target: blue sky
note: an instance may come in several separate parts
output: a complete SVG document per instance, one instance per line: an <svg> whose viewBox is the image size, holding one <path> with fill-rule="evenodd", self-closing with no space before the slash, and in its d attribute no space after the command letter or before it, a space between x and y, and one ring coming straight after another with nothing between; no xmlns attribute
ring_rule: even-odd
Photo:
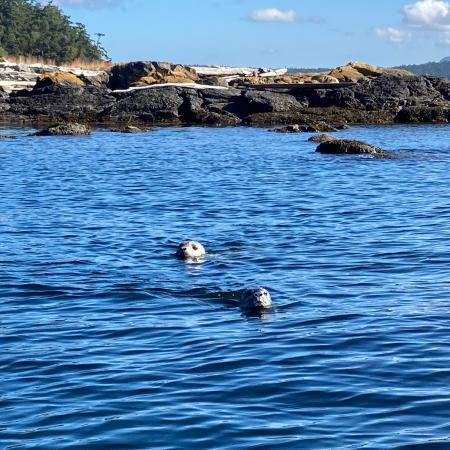
<svg viewBox="0 0 450 450"><path fill-rule="evenodd" d="M450 2L438 0L321 0L74 0L54 0L73 21L85 23L90 33L104 32L103 44L114 61L140 60L163 60L188 64L215 64L290 67L328 67L340 65L352 60L360 60L382 66L433 61L450 55Z"/></svg>

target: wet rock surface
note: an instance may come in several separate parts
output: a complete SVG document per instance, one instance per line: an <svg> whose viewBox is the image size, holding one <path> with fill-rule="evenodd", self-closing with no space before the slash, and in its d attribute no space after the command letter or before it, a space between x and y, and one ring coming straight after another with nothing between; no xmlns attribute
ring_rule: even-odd
<svg viewBox="0 0 450 450"><path fill-rule="evenodd" d="M317 147L316 152L325 154L344 155L365 155L372 156L379 158L392 159L393 155L389 152L380 148L375 147L362 141L342 139L333 139L331 140L327 140L323 142Z"/></svg>
<svg viewBox="0 0 450 450"><path fill-rule="evenodd" d="M307 132L311 133L324 132L332 132L340 130L338 129L342 129L343 125L339 125L337 128L325 122L319 121L321 122L316 122L301 124L297 124L289 125L271 130L272 131L280 133L296 133Z"/></svg>
<svg viewBox="0 0 450 450"><path fill-rule="evenodd" d="M318 134L320 135L315 135L310 137L308 140L309 142L318 143L322 143L335 140L336 139L338 139L334 136L329 134Z"/></svg>
<svg viewBox="0 0 450 450"><path fill-rule="evenodd" d="M62 123L60 124L54 125L46 129L37 132L32 135L35 136L77 136L88 135L91 133L91 129L87 126L83 124L75 123Z"/></svg>

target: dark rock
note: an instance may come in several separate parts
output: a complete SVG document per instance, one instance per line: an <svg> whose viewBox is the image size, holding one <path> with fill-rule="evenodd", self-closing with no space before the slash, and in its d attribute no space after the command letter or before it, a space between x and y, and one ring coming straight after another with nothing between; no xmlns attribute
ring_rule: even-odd
<svg viewBox="0 0 450 450"><path fill-rule="evenodd" d="M203 85L214 86L228 87L228 83L224 77L214 76L202 76L199 81L199 83Z"/></svg>
<svg viewBox="0 0 450 450"><path fill-rule="evenodd" d="M321 132L333 132L338 130L334 127L324 122L320 121L319 122L303 124L298 124L290 125L283 127L275 129L273 131L281 133L307 132L314 132L312 133Z"/></svg>
<svg viewBox="0 0 450 450"><path fill-rule="evenodd" d="M338 129L323 121L317 121L319 122L315 122L308 124L308 131L313 132L331 132L338 131L336 130Z"/></svg>
<svg viewBox="0 0 450 450"><path fill-rule="evenodd" d="M135 120L145 122L153 122L157 121L164 122L180 122L179 108L183 105L184 100L179 89L174 87L163 87L161 88L154 88L132 91L125 94L116 102L104 110L98 117L100 120L125 121Z"/></svg>
<svg viewBox="0 0 450 450"><path fill-rule="evenodd" d="M239 102L239 111L241 116L246 116L251 114L268 112L275 113L293 111L297 111L301 109L303 105L299 103L295 97L291 95L278 93L267 91L243 90Z"/></svg>
<svg viewBox="0 0 450 450"><path fill-rule="evenodd" d="M361 102L355 98L355 93L353 88L344 88L342 89L330 90L318 89L312 90L306 93L302 93L300 98L306 96L309 107L329 107L334 106L344 108L354 108L352 109L364 108Z"/></svg>
<svg viewBox="0 0 450 450"><path fill-rule="evenodd" d="M445 100L449 101L450 99L450 81L448 78L444 77L426 77L430 82L434 89L438 91L441 94Z"/></svg>
<svg viewBox="0 0 450 450"><path fill-rule="evenodd" d="M333 154L361 155L370 155L379 158L392 158L392 156L389 152L360 141L339 139L334 139L332 140L328 140L322 143L317 147L316 152L327 154Z"/></svg>
<svg viewBox="0 0 450 450"><path fill-rule="evenodd" d="M203 106L203 99L199 96L197 91L193 90L186 90L181 93L183 102L179 108L178 111L181 116L183 121L190 123L195 123L199 122L199 119L206 114L206 110Z"/></svg>
<svg viewBox="0 0 450 450"><path fill-rule="evenodd" d="M147 131L141 128L129 125L125 128L121 130L121 133L130 134L141 133Z"/></svg>
<svg viewBox="0 0 450 450"><path fill-rule="evenodd" d="M84 83L84 84L88 86L92 86L100 88L104 88L107 87L109 80L109 74L106 72L100 72L99 74L95 75L86 75L82 74L77 77Z"/></svg>
<svg viewBox="0 0 450 450"><path fill-rule="evenodd" d="M450 111L448 108L438 106L434 107L414 106L416 107L406 107L401 109L398 113L395 118L397 122L404 123L444 123L448 122Z"/></svg>
<svg viewBox="0 0 450 450"><path fill-rule="evenodd" d="M394 111L399 108L406 106L420 105L431 106L445 102L449 91L447 84L443 81L431 80L426 77L390 75L386 74L370 80L362 80L351 87L326 90L320 89L303 92L299 89L299 94L306 96L310 107L328 107L332 106L349 109L364 109L368 111L390 110Z"/></svg>
<svg viewBox="0 0 450 450"><path fill-rule="evenodd" d="M6 134L0 134L0 139L16 139L17 137L16 135Z"/></svg>
<svg viewBox="0 0 450 450"><path fill-rule="evenodd" d="M19 91L11 95L8 100L8 115L14 117L29 118L35 120L47 120L82 121L84 122L95 121L98 115L106 108L117 101L107 90L96 88L92 86L87 87L77 86L66 86L54 85L39 89L35 89L31 92L27 91Z"/></svg>
<svg viewBox="0 0 450 450"><path fill-rule="evenodd" d="M184 123L191 124L220 125L237 125L241 120L235 115L224 108L229 104L220 103L224 97L220 96L214 97L220 102L218 103L211 102L211 97L205 99L205 98L202 94L203 91L192 89L184 89L180 92L183 99L183 104L179 107L178 112L180 120Z"/></svg>
<svg viewBox="0 0 450 450"><path fill-rule="evenodd" d="M293 133L302 132L304 131L302 127L303 126L297 125L299 124L295 124L293 125L289 125L279 128L274 129L268 131L273 131L279 133Z"/></svg>
<svg viewBox="0 0 450 450"><path fill-rule="evenodd" d="M65 135L76 136L88 135L91 133L91 129L85 125L77 123L62 123L64 124L59 124L52 126L47 129L35 133L31 136L61 136Z"/></svg>
<svg viewBox="0 0 450 450"><path fill-rule="evenodd" d="M320 135L315 135L310 137L308 140L310 142L318 143L322 143L335 140L336 139L338 139L334 136L329 134L318 134Z"/></svg>
<svg viewBox="0 0 450 450"><path fill-rule="evenodd" d="M202 98L205 105L210 105L225 104L237 102L241 99L241 95L242 91L238 89L228 88L230 89L205 89L198 91L198 95Z"/></svg>
<svg viewBox="0 0 450 450"><path fill-rule="evenodd" d="M67 121L84 122L107 121L138 124L148 122L224 125L234 125L242 123L258 126L273 126L299 124L300 131L315 132L330 132L340 128L328 124L342 124L448 122L450 118L450 81L441 78L406 76L387 74L360 81L349 87L334 89L295 88L288 93L250 89L197 89L177 87L153 88L122 92L111 92L107 86L125 88L143 78L148 78L145 82L151 82L150 77L182 77L185 69L190 73L188 68L167 63L150 63L138 62L116 67L112 70L107 83L105 74L94 80L72 74L44 74L31 92L25 90L9 94L0 90L0 120ZM287 127L286 132L295 132Z"/></svg>

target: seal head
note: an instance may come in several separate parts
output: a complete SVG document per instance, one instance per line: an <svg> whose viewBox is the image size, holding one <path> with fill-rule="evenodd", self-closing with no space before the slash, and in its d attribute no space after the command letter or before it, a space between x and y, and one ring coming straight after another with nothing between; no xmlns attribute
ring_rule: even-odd
<svg viewBox="0 0 450 450"><path fill-rule="evenodd" d="M186 260L197 260L205 256L206 253L203 245L196 241L191 240L187 240L179 244L176 255L179 259Z"/></svg>
<svg viewBox="0 0 450 450"><path fill-rule="evenodd" d="M272 307L272 300L269 292L264 288L254 288L252 289L245 289L242 293L240 301L240 305L243 310L247 311L251 311L267 309Z"/></svg>

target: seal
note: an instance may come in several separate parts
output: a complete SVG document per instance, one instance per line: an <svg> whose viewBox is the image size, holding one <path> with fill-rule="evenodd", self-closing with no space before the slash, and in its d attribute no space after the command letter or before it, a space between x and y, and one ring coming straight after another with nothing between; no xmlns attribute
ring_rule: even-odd
<svg viewBox="0 0 450 450"><path fill-rule="evenodd" d="M245 311L251 311L272 308L272 300L269 292L264 288L252 288L250 289L246 289L242 292L240 302L240 307Z"/></svg>
<svg viewBox="0 0 450 450"><path fill-rule="evenodd" d="M196 241L190 240L186 240L179 244L176 254L177 258L184 260L197 260L205 256L206 252L202 244Z"/></svg>

